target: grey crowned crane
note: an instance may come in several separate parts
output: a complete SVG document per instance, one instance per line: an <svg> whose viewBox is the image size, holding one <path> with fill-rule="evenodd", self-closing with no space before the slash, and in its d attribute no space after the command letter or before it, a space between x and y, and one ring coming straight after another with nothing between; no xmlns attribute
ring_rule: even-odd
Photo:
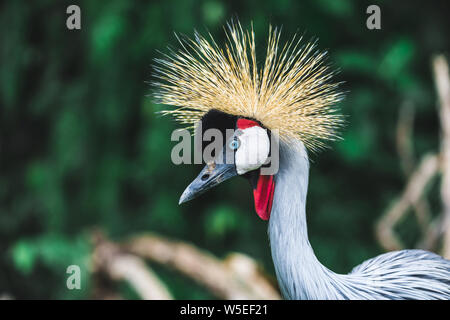
<svg viewBox="0 0 450 320"><path fill-rule="evenodd" d="M227 42L224 48L220 48L211 36L208 40L197 33L194 40L180 39L181 49L156 60L156 98L159 103L172 106L162 114L169 114L183 124L198 128L196 136L213 127L223 133L228 129L234 130L232 136L223 144L222 151L209 160L199 175L186 189L179 200L181 204L226 180L237 175L247 178L252 183L256 213L267 221L271 252L280 289L285 299L450 299L450 261L430 252L421 250L405 250L386 253L366 261L356 267L348 274L337 274L328 269L318 261L308 239L305 207L308 184L309 168L307 149L314 151L323 147L326 141L338 138L337 132L344 120L335 107L342 96L332 79L333 73L326 61L326 54L318 51L315 43L303 43L301 39L295 39L281 46L279 31L270 29L265 61L261 69L257 68L254 31L245 31L238 23L228 25ZM267 174L263 170L274 161L278 161L278 171Z"/></svg>

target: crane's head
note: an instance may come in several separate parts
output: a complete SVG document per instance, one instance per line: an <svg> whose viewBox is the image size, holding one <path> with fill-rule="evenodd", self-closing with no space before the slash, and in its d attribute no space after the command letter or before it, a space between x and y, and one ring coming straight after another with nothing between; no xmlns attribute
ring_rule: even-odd
<svg viewBox="0 0 450 320"><path fill-rule="evenodd" d="M216 110L211 110L202 117L196 136L203 137L208 130L215 129L219 135L225 137L223 144L217 153L211 148L212 154L207 154L204 142L201 151L205 157L206 165L194 181L186 189L181 196L179 204L188 201L226 180L237 175L247 178L251 183L254 191L255 207L257 213L262 219L267 220L270 214L275 185L273 176L276 173L272 162L277 162L277 158L270 157L272 148L276 148L276 142L271 137L271 133L256 120L229 115ZM267 170L262 170L263 166Z"/></svg>
<svg viewBox="0 0 450 320"><path fill-rule="evenodd" d="M278 139L300 139L307 148L313 151L323 148L326 140L333 140L337 138L337 130L343 123L342 115L336 113L335 104L343 97L337 89L338 84L331 81L333 73L326 62L326 53L318 52L315 42L303 42L295 37L279 49L280 31L270 29L266 57L263 68L258 69L256 61L255 38L253 30L244 32L240 24L228 24L227 43L224 48L220 48L212 38L208 40L197 33L194 40L187 38L179 39L182 48L177 52L173 51L162 59L156 59L155 71L158 81L152 82L156 88L154 96L159 103L176 107L161 113L171 115L182 124L188 124L192 128L203 128L196 131L196 136L209 128L216 128L224 133L226 129L234 129L233 134L225 139L221 151L205 160L206 165L197 178L190 184L181 197L180 203L187 201L235 175L246 176L253 184L256 210L261 218L268 220L275 186L273 174L264 174L263 169L271 161L270 156L275 146L271 142L275 132Z"/></svg>

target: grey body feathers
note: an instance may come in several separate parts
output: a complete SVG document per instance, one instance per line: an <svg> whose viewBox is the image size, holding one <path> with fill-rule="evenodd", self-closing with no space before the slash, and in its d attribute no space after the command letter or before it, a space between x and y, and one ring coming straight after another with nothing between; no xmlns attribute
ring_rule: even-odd
<svg viewBox="0 0 450 320"><path fill-rule="evenodd" d="M287 299L450 299L450 261L430 252L419 250L405 250L386 253L366 261L356 267L348 274L337 274L328 269L318 261L308 240L305 209L309 170L309 163L306 151L301 141L294 140L287 143L280 140L280 162L279 171L275 178L275 190L273 204L268 228L272 255L279 285L283 295Z"/></svg>

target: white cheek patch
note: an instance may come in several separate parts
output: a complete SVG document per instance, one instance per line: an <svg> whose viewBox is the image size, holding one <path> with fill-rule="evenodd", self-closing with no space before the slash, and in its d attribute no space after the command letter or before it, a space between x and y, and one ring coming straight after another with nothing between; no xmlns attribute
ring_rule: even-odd
<svg viewBox="0 0 450 320"><path fill-rule="evenodd" d="M235 154L235 162L237 173L241 175L249 171L257 169L265 163L269 155L270 147L270 141L266 129L256 126L255 126L242 130L242 133L239 137L240 145Z"/></svg>

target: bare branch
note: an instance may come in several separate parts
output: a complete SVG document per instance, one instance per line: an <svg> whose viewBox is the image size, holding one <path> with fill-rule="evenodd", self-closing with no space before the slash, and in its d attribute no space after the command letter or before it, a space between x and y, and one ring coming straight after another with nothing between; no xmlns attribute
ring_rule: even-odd
<svg viewBox="0 0 450 320"><path fill-rule="evenodd" d="M134 254L165 266L172 268L210 290L213 294L220 298L227 299L280 299L279 293L261 272L254 261L250 258L242 255L229 259L225 263L210 254L198 249L192 245L177 241L173 241L153 234L149 234L131 239L124 248Z"/></svg>
<svg viewBox="0 0 450 320"><path fill-rule="evenodd" d="M425 233L423 238L417 246L419 248L426 249L428 250L435 249L438 242L443 233L443 228L442 215L439 215L439 216L435 218L428 224L427 229Z"/></svg>
<svg viewBox="0 0 450 320"><path fill-rule="evenodd" d="M442 168L442 173L441 194L443 206L443 222L445 227L443 249L443 256L450 259L450 82L448 65L446 59L442 54L433 58L433 63L432 61L435 82L439 99L439 112L441 123L442 137L441 146Z"/></svg>
<svg viewBox="0 0 450 320"><path fill-rule="evenodd" d="M94 268L97 272L102 271L106 273L111 279L126 281L136 292L142 299L149 300L169 300L173 298L165 286L145 263L142 259L130 254L124 253L114 244L106 240L100 233L95 235L95 247L93 255Z"/></svg>
<svg viewBox="0 0 450 320"><path fill-rule="evenodd" d="M396 224L410 207L417 204L419 200L425 192L426 188L431 180L437 173L439 169L439 160L437 155L433 154L428 154L423 157L416 171L412 174L402 195L383 215L376 227L376 235L379 242L386 250L399 250L403 248L403 245L396 235L393 229Z"/></svg>
<svg viewBox="0 0 450 320"><path fill-rule="evenodd" d="M412 173L416 165L414 157L413 138L414 110L414 106L412 102L406 99L401 105L397 124L396 137L397 150L405 177L409 177ZM426 198L422 196L413 207L417 220L419 226L422 232L423 237L425 239L431 217L429 204ZM403 212L406 214L407 210Z"/></svg>
<svg viewBox="0 0 450 320"><path fill-rule="evenodd" d="M396 131L396 144L397 150L400 160L401 165L405 176L409 176L412 172L415 166L414 152L413 148L412 137L414 118L414 107L411 101L407 100L402 103L400 107L399 114Z"/></svg>

